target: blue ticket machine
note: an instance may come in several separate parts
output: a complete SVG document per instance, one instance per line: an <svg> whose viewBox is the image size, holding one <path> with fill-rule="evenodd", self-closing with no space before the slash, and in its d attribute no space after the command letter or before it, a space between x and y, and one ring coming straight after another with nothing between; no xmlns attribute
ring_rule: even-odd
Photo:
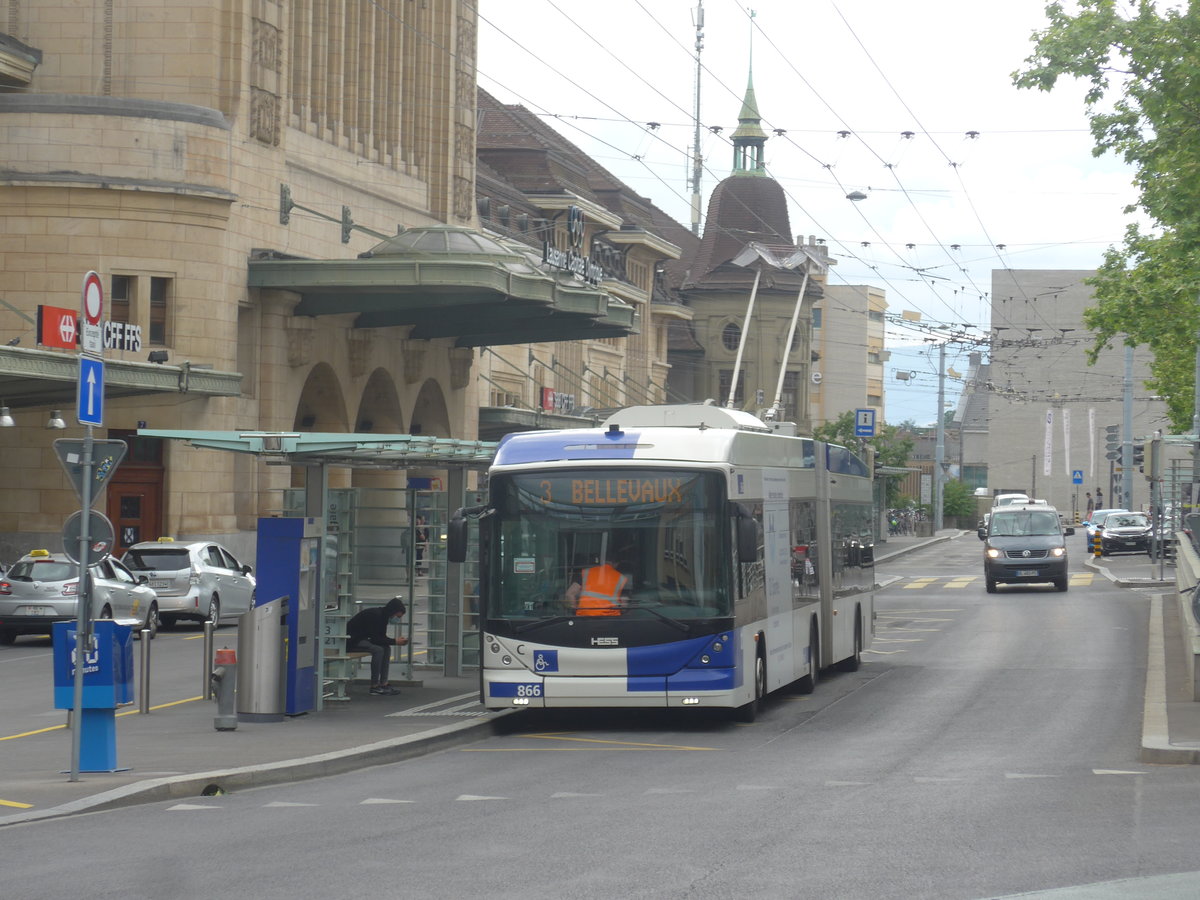
<svg viewBox="0 0 1200 900"><path fill-rule="evenodd" d="M54 708L74 710L75 688L75 667L82 655L83 673L80 731L80 772L117 772L115 710L120 705L132 703L134 694L133 626L113 620L97 620L91 623L93 630L81 654L76 651L76 622L59 622L53 624Z"/></svg>
<svg viewBox="0 0 1200 900"><path fill-rule="evenodd" d="M256 603L262 604L283 596L289 597L286 619L287 633L284 715L298 715L315 709L320 671L318 625L320 610L320 547L325 524L319 518L259 518L256 563Z"/></svg>

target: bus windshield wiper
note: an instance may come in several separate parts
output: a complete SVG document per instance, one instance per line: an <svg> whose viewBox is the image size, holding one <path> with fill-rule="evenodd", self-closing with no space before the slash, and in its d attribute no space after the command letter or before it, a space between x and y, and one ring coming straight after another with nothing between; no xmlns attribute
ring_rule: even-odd
<svg viewBox="0 0 1200 900"><path fill-rule="evenodd" d="M571 620L575 616L558 615L547 618L537 620L513 627L514 634L518 634L537 629L553 624L557 624Z"/></svg>
<svg viewBox="0 0 1200 900"><path fill-rule="evenodd" d="M685 633L690 632L691 626L650 607L636 604L625 608L629 611L640 610L650 613L677 629Z"/></svg>

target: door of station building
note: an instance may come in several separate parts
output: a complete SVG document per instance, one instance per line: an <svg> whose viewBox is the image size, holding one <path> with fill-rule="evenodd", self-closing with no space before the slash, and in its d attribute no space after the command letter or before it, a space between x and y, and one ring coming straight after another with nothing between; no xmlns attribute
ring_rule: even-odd
<svg viewBox="0 0 1200 900"><path fill-rule="evenodd" d="M162 440L138 437L135 433L122 433L115 430L109 433L111 438L125 440L130 449L107 487L106 514L113 524L115 533L114 555L120 557L131 545L140 541L155 540L162 535L162 502L164 479L164 469L162 463Z"/></svg>

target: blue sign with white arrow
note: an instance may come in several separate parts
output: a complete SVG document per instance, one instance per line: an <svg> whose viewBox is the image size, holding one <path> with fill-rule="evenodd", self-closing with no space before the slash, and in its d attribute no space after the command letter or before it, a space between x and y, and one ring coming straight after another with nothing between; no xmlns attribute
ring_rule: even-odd
<svg viewBox="0 0 1200 900"><path fill-rule="evenodd" d="M103 426L105 368L103 360L81 355L77 400L77 420L82 425Z"/></svg>

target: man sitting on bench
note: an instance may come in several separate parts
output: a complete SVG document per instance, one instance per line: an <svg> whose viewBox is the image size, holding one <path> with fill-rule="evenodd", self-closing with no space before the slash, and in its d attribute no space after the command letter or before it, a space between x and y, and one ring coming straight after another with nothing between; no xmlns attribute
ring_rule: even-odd
<svg viewBox="0 0 1200 900"><path fill-rule="evenodd" d="M398 625L407 610L400 596L395 596L383 606L363 609L347 622L347 647L349 651L365 651L371 653L371 682L370 693L377 695L393 695L401 693L388 683L388 671L392 646L403 646L409 642L402 636L393 639L387 633L388 624L394 620Z"/></svg>

